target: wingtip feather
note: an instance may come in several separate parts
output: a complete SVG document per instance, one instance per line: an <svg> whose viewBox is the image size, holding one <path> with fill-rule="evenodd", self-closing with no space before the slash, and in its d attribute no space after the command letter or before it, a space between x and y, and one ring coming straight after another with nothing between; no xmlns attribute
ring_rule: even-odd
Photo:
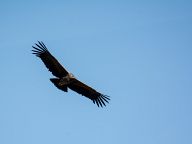
<svg viewBox="0 0 192 144"><path fill-rule="evenodd" d="M110 96L104 95L101 94L101 95L96 98L98 99L93 99L93 103L95 104L96 103L98 107L101 107L106 106L106 103L109 103L110 98L108 97Z"/></svg>

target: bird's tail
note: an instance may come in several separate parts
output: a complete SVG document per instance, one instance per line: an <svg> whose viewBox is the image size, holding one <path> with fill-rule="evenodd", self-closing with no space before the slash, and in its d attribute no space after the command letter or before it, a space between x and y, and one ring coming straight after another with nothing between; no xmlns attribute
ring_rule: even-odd
<svg viewBox="0 0 192 144"><path fill-rule="evenodd" d="M68 91L67 86L63 85L59 85L60 79L56 78L51 78L50 80L57 88L66 92Z"/></svg>

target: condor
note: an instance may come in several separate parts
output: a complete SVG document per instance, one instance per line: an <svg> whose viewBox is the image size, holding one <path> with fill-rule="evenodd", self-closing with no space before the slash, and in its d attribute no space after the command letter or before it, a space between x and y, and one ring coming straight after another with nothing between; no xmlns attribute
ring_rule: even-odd
<svg viewBox="0 0 192 144"><path fill-rule="evenodd" d="M50 72L52 72L52 74L57 78L51 78L50 81L59 89L65 92L68 92L68 88L88 98L92 100L94 104L96 103L98 107L102 106L100 107L106 106L106 103L108 103L110 99L109 96L102 94L89 86L83 83L74 77L73 74L69 73L56 59L57 58L53 57L46 47L44 43L38 41L38 44L34 44L36 45L31 47L33 47L33 54L34 54L41 59Z"/></svg>

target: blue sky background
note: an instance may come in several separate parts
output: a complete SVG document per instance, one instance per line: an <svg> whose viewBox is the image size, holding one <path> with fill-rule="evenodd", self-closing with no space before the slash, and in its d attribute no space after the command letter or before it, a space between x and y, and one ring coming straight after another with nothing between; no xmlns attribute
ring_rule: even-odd
<svg viewBox="0 0 192 144"><path fill-rule="evenodd" d="M106 1L101 0L93 1L53 1L37 0L29 1L19 0L15 1L5 0L0 2L0 40L1 44L0 63L1 67L0 88L0 144L7 144L78 144L183 144L192 144L192 7L192 1L183 0L139 1L141 0L129 1L118 0ZM57 89L48 79L54 76L45 68L42 62L31 53L32 46L38 40L42 40L47 46L49 50L60 62L66 68L82 81L103 93L111 96L111 102L104 108L99 108L89 100L71 91L65 93Z"/></svg>

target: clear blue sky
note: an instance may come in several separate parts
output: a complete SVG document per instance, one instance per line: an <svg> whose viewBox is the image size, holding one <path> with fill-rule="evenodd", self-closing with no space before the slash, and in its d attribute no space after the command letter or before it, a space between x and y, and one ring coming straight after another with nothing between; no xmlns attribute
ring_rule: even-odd
<svg viewBox="0 0 192 144"><path fill-rule="evenodd" d="M139 1L141 0L129 1L118 0L106 1L101 0L93 1L62 1L35 0L31 1L18 0L14 1L6 0L0 2L0 43L1 47L0 60L1 69L0 86L0 144L123 144L192 144L192 2L184 0ZM112 98L106 108L99 108L89 100L71 91L65 93L57 89L48 79L54 76L45 68L42 62L31 53L32 45L39 40L43 41L49 50L60 62L66 68L82 81Z"/></svg>

